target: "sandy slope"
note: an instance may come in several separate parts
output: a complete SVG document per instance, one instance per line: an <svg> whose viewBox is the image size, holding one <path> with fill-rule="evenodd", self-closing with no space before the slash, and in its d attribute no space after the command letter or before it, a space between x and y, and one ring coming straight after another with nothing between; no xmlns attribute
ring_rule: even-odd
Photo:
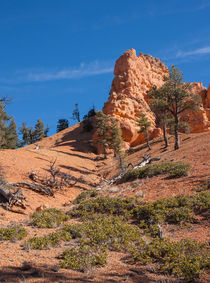
<svg viewBox="0 0 210 283"><path fill-rule="evenodd" d="M7 180L12 182L28 180L28 175L32 170L43 176L48 175L49 164L56 159L56 165L61 171L68 172L80 180L74 187L57 192L54 197L48 197L23 188L23 192L27 199L28 207L23 214L6 211L0 207L0 221L3 226L13 221L28 223L30 214L40 205L46 204L50 207L63 207L71 202L81 191L95 187L100 182L100 175L109 178L118 172L117 161L110 155L108 160L98 160L97 156L92 152L91 139L91 134L83 133L81 128L78 124L73 127L65 130L53 136L46 138L39 143L40 149L36 150L34 144L17 150L0 150L0 165L2 173ZM124 256L119 253L110 253L107 266L85 274L68 270L53 271L53 266L58 265L59 261L56 257L63 250L64 246L46 251L24 251L19 243L0 242L0 253L0 282L60 282L64 280L70 282L158 282L155 280L167 278L161 275L155 275L147 272L138 266L131 266L119 260ZM202 180L209 178L210 174L210 133L181 135L182 142L180 150L174 151L172 141L169 149L164 151L162 142L153 145L150 154L154 156L160 156L162 161L180 160L191 164L189 176L174 180L166 180L164 176L141 180L120 185L117 192L106 186L102 188L102 193L107 195L133 196L140 192L144 193L143 200L154 200L183 193L191 194L194 187ZM164 227L166 235L176 240L186 237L204 241L209 239L208 228L208 221L202 221L191 228L187 227L178 229L172 226ZM143 149L127 157L126 161L135 164L149 151ZM26 226L29 233L28 237L49 233L48 229L36 229ZM26 270L20 269L24 261L31 262L33 267ZM26 281L24 276L29 277Z"/></svg>

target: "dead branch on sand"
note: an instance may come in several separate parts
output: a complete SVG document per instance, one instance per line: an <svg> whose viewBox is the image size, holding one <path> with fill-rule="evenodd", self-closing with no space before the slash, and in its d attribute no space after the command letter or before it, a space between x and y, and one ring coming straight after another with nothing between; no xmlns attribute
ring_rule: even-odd
<svg viewBox="0 0 210 283"><path fill-rule="evenodd" d="M26 204L25 203L26 200L19 187L16 191L12 192L11 191L11 190L6 187L7 185L6 183L0 185L0 195L3 199L3 202L0 202L0 205L6 209L8 210L12 208L14 205L19 206L24 209L26 208Z"/></svg>
<svg viewBox="0 0 210 283"><path fill-rule="evenodd" d="M55 165L56 159L50 163L50 167L49 171L51 176L43 178L37 175L34 171L29 174L29 178L30 178L32 182L28 182L24 181L23 182L5 183L0 184L0 195L3 199L3 201L0 205L7 209L10 209L15 205L25 209L26 205L24 204L25 198L21 191L21 188L27 188L34 191L34 192L50 196L54 196L55 191L60 190L64 187L73 187L77 182L79 180L69 174L60 171L60 169L56 168ZM16 189L13 193L9 188Z"/></svg>
<svg viewBox="0 0 210 283"><path fill-rule="evenodd" d="M155 161L161 160L160 159L160 157L155 157L151 158L150 155L145 155L147 156L143 156L143 160L141 161L136 165L135 166L131 163L128 164L126 169L121 171L117 176L115 176L110 180L109 181L109 185L113 185L114 184L121 179L121 178L125 173L126 171L130 169L129 167L131 167L133 169L141 168L142 167Z"/></svg>

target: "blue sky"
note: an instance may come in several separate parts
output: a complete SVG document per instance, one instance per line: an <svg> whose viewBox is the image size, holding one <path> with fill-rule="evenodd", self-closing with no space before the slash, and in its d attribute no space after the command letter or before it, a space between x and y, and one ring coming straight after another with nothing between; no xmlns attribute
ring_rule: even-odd
<svg viewBox="0 0 210 283"><path fill-rule="evenodd" d="M71 117L74 104L78 102L81 116L85 115L94 103L96 109L101 109L108 97L113 75L114 63L126 50L132 48L136 49L137 53L142 52L160 58L166 65L173 64L177 66L183 71L185 81L191 81L202 82L207 87L210 82L210 0L152 0L144 1L108 0L104 1L94 0L0 0L0 96L7 94L13 101L7 108L8 114L13 115L18 127L25 120L29 126L33 126L38 118L50 125L50 135L55 133L58 119Z"/></svg>

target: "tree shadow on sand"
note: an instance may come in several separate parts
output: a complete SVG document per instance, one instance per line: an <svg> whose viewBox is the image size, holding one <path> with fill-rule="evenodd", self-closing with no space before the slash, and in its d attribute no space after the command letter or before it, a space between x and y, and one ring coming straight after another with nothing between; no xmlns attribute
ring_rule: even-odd
<svg viewBox="0 0 210 283"><path fill-rule="evenodd" d="M87 275L76 273L74 274L63 271L60 272L58 266L38 265L33 265L35 264L25 262L21 267L9 266L4 267L0 269L0 281L1 283L5 282L28 282L28 280L33 279L34 279L40 282L88 282L94 282L90 279L88 279ZM39 280L42 279L42 281Z"/></svg>
<svg viewBox="0 0 210 283"><path fill-rule="evenodd" d="M57 147L62 146L68 146L72 148L72 150L87 153L94 152L94 149L92 145L92 140L93 132L84 132L82 122L79 125L72 130L64 134L61 139L57 142L55 146Z"/></svg>
<svg viewBox="0 0 210 283"><path fill-rule="evenodd" d="M86 283L93 282L101 283L108 282L112 283L125 282L129 279L129 282L137 283L142 282L142 283L157 282L150 279L143 273L136 269L131 269L120 274L116 272L112 272L102 273L97 274L92 272L84 273L73 271L59 271L59 266L56 265L52 266L46 264L42 265L37 265L30 262L24 262L21 267L9 266L2 267L0 270L0 283L7 282L26 282L30 280L37 280L37 282L72 282L82 282Z"/></svg>

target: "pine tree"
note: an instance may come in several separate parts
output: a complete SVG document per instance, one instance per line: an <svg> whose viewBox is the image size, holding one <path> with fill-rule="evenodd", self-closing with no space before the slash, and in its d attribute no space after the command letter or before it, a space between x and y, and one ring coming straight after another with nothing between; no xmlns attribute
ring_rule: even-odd
<svg viewBox="0 0 210 283"><path fill-rule="evenodd" d="M18 141L18 136L16 130L16 124L14 120L15 119L11 119L11 121L8 127L6 128L5 137L6 142L3 148L11 149L15 149L17 147Z"/></svg>
<svg viewBox="0 0 210 283"><path fill-rule="evenodd" d="M44 128L44 123L39 119L38 118L34 131L32 127L27 127L26 123L24 121L19 129L21 135L22 134L23 145L27 144L31 144L36 142L47 136L48 130L49 132L49 127Z"/></svg>
<svg viewBox="0 0 210 283"><path fill-rule="evenodd" d="M27 127L27 126L26 122L23 122L21 127L19 127L20 134L22 135L23 145L27 144L27 145L31 144L35 142L34 132L32 127Z"/></svg>
<svg viewBox="0 0 210 283"><path fill-rule="evenodd" d="M103 146L104 154L104 158L108 157L107 156L107 150L109 146L110 142L109 124L108 116L101 111L98 111L96 114L96 128L98 139L96 143L100 144Z"/></svg>
<svg viewBox="0 0 210 283"><path fill-rule="evenodd" d="M167 148L169 144L167 134L167 125L169 124L170 118L170 114L168 110L168 102L163 99L164 95L161 88L159 89L158 90L156 86L153 86L152 88L147 94L150 99L149 103L151 110L155 113L156 119L156 123L157 127L162 127L165 144L165 148Z"/></svg>
<svg viewBox="0 0 210 283"><path fill-rule="evenodd" d="M149 122L148 119L145 114L141 113L139 116L138 126L140 127L139 133L144 133L146 138L147 145L150 151L151 149L151 147L149 141L149 134L148 129L150 128L151 124L150 120Z"/></svg>
<svg viewBox="0 0 210 283"><path fill-rule="evenodd" d="M120 127L118 123L119 122L112 118L110 119L111 125L111 137L110 142L113 148L114 152L114 156L117 156L119 159L120 168L123 169L123 164L122 147L122 140L123 142L122 136L122 132Z"/></svg>
<svg viewBox="0 0 210 283"><path fill-rule="evenodd" d="M111 132L110 143L112 146L114 151L114 155L117 156L121 155L122 141L122 133L117 121L115 119L111 118L110 120L111 124L110 126Z"/></svg>
<svg viewBox="0 0 210 283"><path fill-rule="evenodd" d="M80 114L78 104L77 102L75 105L75 108L72 113L72 119L78 121L76 122L80 122Z"/></svg>
<svg viewBox="0 0 210 283"><path fill-rule="evenodd" d="M57 133L69 127L69 123L67 119L60 119L58 120L57 129Z"/></svg>
<svg viewBox="0 0 210 283"><path fill-rule="evenodd" d="M173 118L174 130L175 141L174 148L176 150L180 147L179 134L178 132L180 127L180 116L185 110L189 110L196 111L201 101L201 99L199 95L191 93L192 84L188 83L183 83L183 73L176 67L172 65L169 71L169 76L165 78L165 82L163 86L158 90L162 95L162 99L165 101L167 110L171 114Z"/></svg>
<svg viewBox="0 0 210 283"><path fill-rule="evenodd" d="M10 102L10 101L6 96L0 99L0 148L9 149L13 149L17 147L18 137L17 133L16 132L16 125L14 120L13 117L7 115L7 113L5 110L6 105Z"/></svg>
<svg viewBox="0 0 210 283"><path fill-rule="evenodd" d="M4 103L0 101L0 148L4 148L4 147L6 144L6 134L7 124L10 120L11 117L7 115L7 112L5 111L5 107Z"/></svg>
<svg viewBox="0 0 210 283"><path fill-rule="evenodd" d="M45 131L44 127L44 123L39 119L38 119L36 124L35 125L34 135L35 141L36 142L40 140L45 137L45 132L43 131Z"/></svg>

